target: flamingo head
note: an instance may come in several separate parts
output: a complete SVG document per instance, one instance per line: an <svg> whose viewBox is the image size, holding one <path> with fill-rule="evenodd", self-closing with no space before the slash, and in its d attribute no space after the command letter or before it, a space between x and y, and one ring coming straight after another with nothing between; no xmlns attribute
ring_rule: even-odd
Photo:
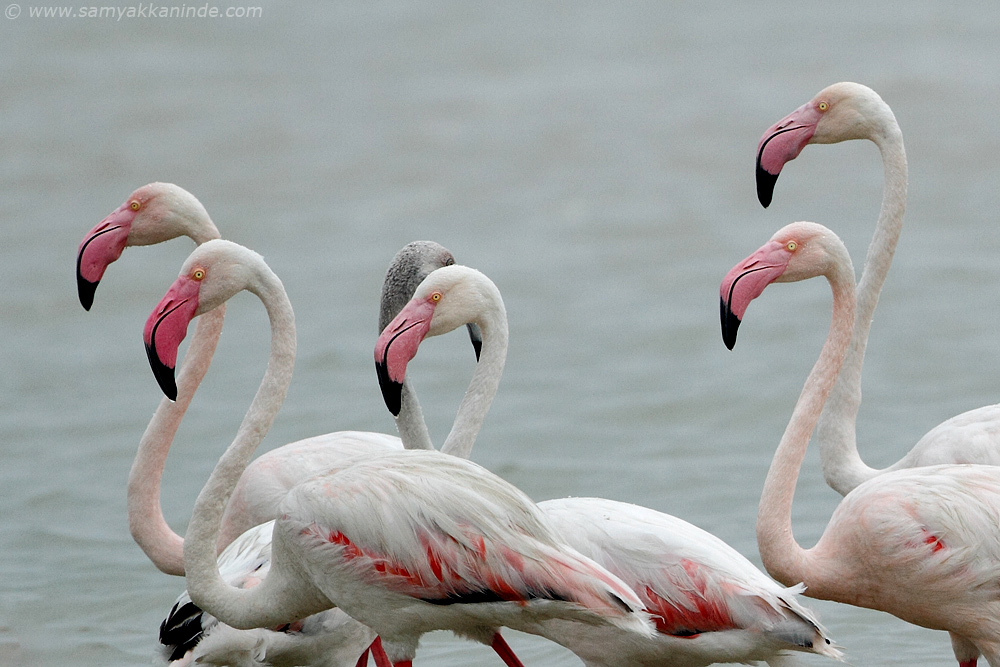
<svg viewBox="0 0 1000 667"><path fill-rule="evenodd" d="M805 146L812 143L833 143L853 139L872 138L879 125L873 121L888 107L873 90L864 85L850 82L841 82L827 87L806 103L767 129L760 140L757 150L756 175L758 199L765 208L771 203L775 183L784 164L796 158Z"/></svg>
<svg viewBox="0 0 1000 667"><path fill-rule="evenodd" d="M125 202L96 225L79 244L77 260L77 277L78 293L82 306L88 310L92 306L96 289L107 267L120 257L125 247L156 244L180 236L188 236L199 243L220 236L201 203L187 191L173 184L156 182L148 184L134 191Z"/></svg>
<svg viewBox="0 0 1000 667"><path fill-rule="evenodd" d="M178 349L186 334L187 328L192 319L219 306L250 283L249 268L241 259L242 255L253 252L234 243L222 240L213 240L200 245L185 262L180 274L148 318L143 331L143 338L148 359L155 378L166 396L176 401L177 392L175 372Z"/></svg>
<svg viewBox="0 0 1000 667"><path fill-rule="evenodd" d="M380 301L379 332L383 331L392 319L412 297L416 289L425 278L436 269L455 264L455 258L451 252L436 242L430 241L415 241L406 245L396 254L387 271L383 284ZM467 329L478 361L483 343L480 327L474 323L467 323Z"/></svg>
<svg viewBox="0 0 1000 667"><path fill-rule="evenodd" d="M449 265L431 272L417 288L413 297L385 328L379 337L375 349L375 364L381 390L388 409L396 417L401 410L402 388L408 362L415 356L420 344L426 337L444 334L464 325L475 324L477 335L480 330L476 320L486 301L481 291L486 285L493 286L492 282L476 270L460 265ZM473 274L481 280L468 280ZM477 346L477 361L479 357L479 347Z"/></svg>
<svg viewBox="0 0 1000 667"><path fill-rule="evenodd" d="M764 245L729 271L723 280L720 289L720 310L723 341L730 350L735 346L738 328L751 301L759 296L769 284L776 282L792 282L827 274L833 264L829 240L837 238L828 228L812 222L795 222L781 229Z"/></svg>

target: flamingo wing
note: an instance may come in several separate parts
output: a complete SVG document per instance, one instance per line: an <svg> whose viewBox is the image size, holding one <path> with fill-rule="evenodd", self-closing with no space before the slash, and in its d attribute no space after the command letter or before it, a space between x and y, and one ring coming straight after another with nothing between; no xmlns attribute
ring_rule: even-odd
<svg viewBox="0 0 1000 667"><path fill-rule="evenodd" d="M402 450L402 443L398 437L372 432L340 431L300 440L266 452L251 462L240 478L224 514L220 543L225 543L249 530L254 526L269 521L275 517L277 507L288 492L298 484L312 477L353 463L357 457Z"/></svg>
<svg viewBox="0 0 1000 667"><path fill-rule="evenodd" d="M540 506L570 544L630 584L641 599L660 633L681 637L692 637L703 633L742 629L780 632L797 645L808 646L822 631L814 615L796 601L794 595L801 590L782 587L765 575L737 551L715 536L681 519L640 506L597 498L569 498L542 502Z"/></svg>
<svg viewBox="0 0 1000 667"><path fill-rule="evenodd" d="M963 464L968 463L1000 465L1000 403L982 407L959 414L943 422L925 434L905 457L891 467L890 470L914 467L953 463Z"/></svg>
<svg viewBox="0 0 1000 667"><path fill-rule="evenodd" d="M294 516L302 536L315 547L336 550L328 559L338 563L355 578L382 589L437 605L486 602L548 600L572 602L610 617L620 617L642 607L640 601L626 585L589 560L557 542L543 516L527 496L474 463L435 452L409 451L366 459L335 474L318 477L292 491L283 504L285 519Z"/></svg>
<svg viewBox="0 0 1000 667"><path fill-rule="evenodd" d="M916 581L923 581L928 591L993 591L1000 585L1000 536L995 529L1000 523L1000 489L995 467L976 465L936 465L890 472L863 484L845 498L831 518L831 525L838 529L830 536L845 544L851 545L838 536L839 530L848 531L860 522L878 543L868 547L882 554L881 567L907 573Z"/></svg>

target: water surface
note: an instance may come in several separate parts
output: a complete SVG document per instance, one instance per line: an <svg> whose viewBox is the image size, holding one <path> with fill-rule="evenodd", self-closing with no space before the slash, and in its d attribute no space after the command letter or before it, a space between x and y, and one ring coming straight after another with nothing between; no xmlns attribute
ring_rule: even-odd
<svg viewBox="0 0 1000 667"><path fill-rule="evenodd" d="M394 428L379 395L371 363L380 281L395 250L413 239L434 239L495 280L505 297L512 340L502 386L473 457L538 499L592 494L640 503L699 524L759 563L753 529L757 500L771 455L828 327L829 292L819 281L775 288L753 305L734 353L722 347L716 289L725 272L790 220L809 219L829 224L846 241L859 267L878 211L883 181L878 151L868 142L810 148L782 173L771 208L757 205L753 180L754 149L762 130L831 82L854 79L874 87L893 108L904 132L911 167L906 227L877 314L869 352L858 438L866 461L880 467L897 460L928 428L963 410L997 401L998 148L1000 5L967 2L963 11L933 3L676 3L522 2L483 6L445 1L266 4L257 20L32 19L26 1L17 19L0 19L0 277L0 434L4 455L0 481L0 665L131 665L151 662L157 625L184 583L156 571L127 534L124 484L139 436L160 398L140 345L141 326L192 247L187 240L128 252L107 273L90 314L77 304L72 262L81 235L146 181L174 181L200 197L226 237L261 251L287 287L298 317L299 354L293 388L264 448L330 430ZM215 363L187 417L168 462L163 501L168 521L183 532L194 498L250 402L267 357L267 319L253 296L234 298ZM809 600L855 665L952 665L948 637L876 612ZM474 363L465 341L456 335L426 343L413 369L434 437L443 439ZM796 536L804 546L815 542L839 497L823 483L812 451L802 473L794 511ZM427 638L417 665L500 664L488 651L439 633ZM517 636L513 643L529 665L579 665L567 652L536 638Z"/></svg>

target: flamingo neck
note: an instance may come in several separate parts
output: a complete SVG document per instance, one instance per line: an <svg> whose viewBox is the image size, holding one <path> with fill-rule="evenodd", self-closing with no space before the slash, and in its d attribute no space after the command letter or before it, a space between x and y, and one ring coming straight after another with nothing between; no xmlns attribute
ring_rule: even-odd
<svg viewBox="0 0 1000 667"><path fill-rule="evenodd" d="M403 382L400 413L394 418L404 449L425 449L429 450L434 448L416 393L407 378Z"/></svg>
<svg viewBox="0 0 1000 667"><path fill-rule="evenodd" d="M182 188L174 185L165 185L166 191L161 195L166 201L167 219L160 223L169 222L167 228L176 227L179 233L187 236L193 240L197 246L208 241L221 238L221 234L203 204L193 195ZM152 239L153 244L166 239Z"/></svg>
<svg viewBox="0 0 1000 667"><path fill-rule="evenodd" d="M207 211L203 216L199 216L197 225L193 226L188 234L198 246L208 241L221 238L221 235L214 223L208 216Z"/></svg>
<svg viewBox="0 0 1000 667"><path fill-rule="evenodd" d="M848 258L828 277L833 291L833 315L829 334L818 359L808 377L774 456L763 487L756 527L759 550L765 568L778 581L789 586L804 582L813 595L820 589L820 583L815 581L818 571L810 559L810 554L795 541L792 531L791 510L797 479L810 438L839 372L849 346L856 308L853 272Z"/></svg>
<svg viewBox="0 0 1000 667"><path fill-rule="evenodd" d="M199 318L198 324L177 379L178 394L175 403L165 398L161 400L141 439L130 473L128 482L127 501L130 531L135 541L158 569L167 574L178 576L184 576L183 538L170 528L163 515L160 496L162 475L169 450L181 422L197 389L208 370L223 327L225 308L224 304Z"/></svg>
<svg viewBox="0 0 1000 667"><path fill-rule="evenodd" d="M217 566L216 549L224 510L240 476L269 429L282 405L291 380L296 348L294 315L280 280L265 266L258 274L256 283L247 288L259 296L267 309L272 331L271 353L263 379L233 441L220 459L195 503L184 543L187 588L194 603L225 623L238 628L268 627L297 619L331 606L327 601L319 602L316 594L303 582L299 591L289 584L292 580L277 562L286 557L278 544L272 546L272 569L260 585L245 590L230 586L221 577Z"/></svg>
<svg viewBox="0 0 1000 667"><path fill-rule="evenodd" d="M497 291L492 303L482 311L482 315L476 322L481 328L483 345L476 369L460 405L453 426L441 448L441 452L464 458L469 458L479 432L497 392L505 363L508 344L508 325L505 307Z"/></svg>
<svg viewBox="0 0 1000 667"><path fill-rule="evenodd" d="M865 351L876 306L889 270L902 227L905 208L907 184L907 164L901 131L888 105L881 103L879 119L869 138L879 147L884 169L884 192L879 216L874 234L869 246L863 272L857 288L857 315L850 347L845 362L819 422L817 432L824 475L828 484L843 495L865 481L883 472L864 463L857 450L856 422L862 396L861 380Z"/></svg>

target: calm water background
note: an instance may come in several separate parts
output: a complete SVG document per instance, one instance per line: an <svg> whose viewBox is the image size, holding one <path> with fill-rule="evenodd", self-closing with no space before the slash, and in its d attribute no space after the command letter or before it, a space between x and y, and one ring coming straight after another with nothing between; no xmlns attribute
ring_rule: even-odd
<svg viewBox="0 0 1000 667"><path fill-rule="evenodd" d="M265 4L258 19L40 19L26 0L17 19L0 18L0 389L0 665L139 665L151 662L157 625L184 583L155 571L127 534L124 485L136 444L160 397L140 345L141 326L192 247L186 240L128 252L108 272L90 314L77 303L72 263L81 236L142 183L176 181L200 197L226 237L261 251L284 281L298 315L300 352L293 387L264 448L334 429L393 430L377 389L371 361L380 280L395 251L411 239L434 239L494 279L506 299L512 337L505 376L473 457L537 498L595 495L640 503L694 521L758 562L753 526L759 492L771 455L828 328L829 291L820 281L775 288L752 307L735 352L726 351L719 335L717 287L725 272L788 221L812 218L840 233L860 268L883 190L881 165L875 145L859 142L809 149L783 173L768 211L755 201L752 158L763 129L834 81L855 80L873 86L892 107L903 129L911 167L907 222L872 333L859 426L862 455L874 466L893 463L930 427L960 411L997 401L999 139L1000 3L802 3L524 2L499 5L444 1ZM251 399L267 356L267 320L253 296L234 298L219 352L168 460L163 502L168 520L182 532L195 497ZM948 638L877 612L812 601L854 665L952 664ZM413 368L434 437L443 439L474 364L466 341L455 335L426 343ZM796 536L805 546L815 542L836 503L812 451L804 466L794 512ZM500 664L487 650L438 633L427 638L417 665ZM529 665L579 665L573 655L535 638L517 636L515 642Z"/></svg>

